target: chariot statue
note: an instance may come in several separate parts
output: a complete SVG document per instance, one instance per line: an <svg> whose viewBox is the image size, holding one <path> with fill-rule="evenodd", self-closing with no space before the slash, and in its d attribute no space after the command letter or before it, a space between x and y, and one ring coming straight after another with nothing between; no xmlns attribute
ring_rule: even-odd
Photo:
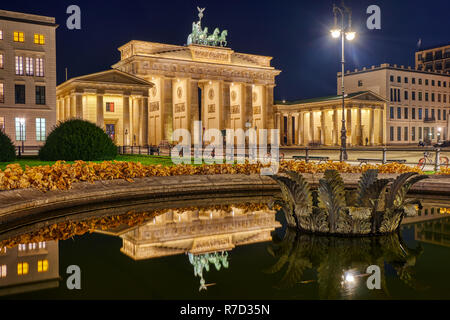
<svg viewBox="0 0 450 320"><path fill-rule="evenodd" d="M227 41L226 39L228 35L228 31L224 29L221 33L219 28L215 28L213 34L208 34L208 29L206 26L203 30L201 23L201 21L204 16L204 12L206 8L201 8L197 7L199 13L198 18L199 16L199 21L193 22L192 27L192 33L188 37L187 41L187 45L195 44L211 46L216 46L227 47Z"/></svg>

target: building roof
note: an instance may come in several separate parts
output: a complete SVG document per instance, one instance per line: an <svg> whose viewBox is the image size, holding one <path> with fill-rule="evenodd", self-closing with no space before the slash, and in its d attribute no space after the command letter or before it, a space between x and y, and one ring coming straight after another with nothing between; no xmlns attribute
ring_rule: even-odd
<svg viewBox="0 0 450 320"><path fill-rule="evenodd" d="M341 100L342 99L342 95L330 95L332 96L328 96L313 98L301 100L289 101L275 101L275 105L294 105L311 103L324 102L328 102L332 101ZM352 99L356 98L365 94L370 94L375 95L382 100L386 100L371 91L359 91L361 92L357 92L346 94L345 98L348 99Z"/></svg>
<svg viewBox="0 0 450 320"><path fill-rule="evenodd" d="M24 13L4 10L0 10L0 20L3 20L24 23L28 23L41 25L48 26L58 27L58 26L55 22L55 18L53 17L44 16Z"/></svg>
<svg viewBox="0 0 450 320"><path fill-rule="evenodd" d="M429 46L417 49L416 52L420 52L434 49L438 49L443 47L450 46L450 41L449 43L445 43L437 45Z"/></svg>

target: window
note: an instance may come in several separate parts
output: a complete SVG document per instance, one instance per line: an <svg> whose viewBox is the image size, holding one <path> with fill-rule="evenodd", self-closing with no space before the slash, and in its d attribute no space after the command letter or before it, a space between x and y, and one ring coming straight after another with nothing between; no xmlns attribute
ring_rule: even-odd
<svg viewBox="0 0 450 320"><path fill-rule="evenodd" d="M438 120L441 120L441 110L439 109L437 110Z"/></svg>
<svg viewBox="0 0 450 320"><path fill-rule="evenodd" d="M431 109L431 118L434 119L435 119L435 109Z"/></svg>
<svg viewBox="0 0 450 320"><path fill-rule="evenodd" d="M391 126L390 129L390 141L394 141L394 127Z"/></svg>
<svg viewBox="0 0 450 320"><path fill-rule="evenodd" d="M404 141L408 141L409 134L408 133L408 127L404 127Z"/></svg>
<svg viewBox="0 0 450 320"><path fill-rule="evenodd" d="M390 77L390 81L393 82L394 82L394 77L392 74Z"/></svg>
<svg viewBox="0 0 450 320"><path fill-rule="evenodd" d="M358 82L358 87L362 87L363 86L363 82L364 81L360 80Z"/></svg>
<svg viewBox="0 0 450 320"><path fill-rule="evenodd" d="M15 74L18 75L24 75L23 62L23 57L19 56L16 56L15 59Z"/></svg>
<svg viewBox="0 0 450 320"><path fill-rule="evenodd" d="M24 42L25 40L24 34L23 32L19 32L15 31L13 34L13 38L14 42Z"/></svg>
<svg viewBox="0 0 450 320"><path fill-rule="evenodd" d="M418 130L419 136L419 140L422 140L423 138L423 128L421 127L419 127L419 132Z"/></svg>
<svg viewBox="0 0 450 320"><path fill-rule="evenodd" d="M0 83L0 103L4 103L4 84L2 83Z"/></svg>
<svg viewBox="0 0 450 320"><path fill-rule="evenodd" d="M429 94L427 93L425 93L425 101L429 101Z"/></svg>
<svg viewBox="0 0 450 320"><path fill-rule="evenodd" d="M429 83L428 79L425 79L425 85L427 85L428 87Z"/></svg>
<svg viewBox="0 0 450 320"><path fill-rule="evenodd" d="M36 118L36 141L45 141L46 137L46 119L44 118Z"/></svg>
<svg viewBox="0 0 450 320"><path fill-rule="evenodd" d="M0 131L3 131L4 133L5 129L5 119L4 117L0 117Z"/></svg>
<svg viewBox="0 0 450 320"><path fill-rule="evenodd" d="M0 53L0 69L3 69L4 67L4 54L2 53Z"/></svg>
<svg viewBox="0 0 450 320"><path fill-rule="evenodd" d="M404 99L407 100L409 99L408 92L409 91L404 91Z"/></svg>
<svg viewBox="0 0 450 320"><path fill-rule="evenodd" d="M39 249L45 249L46 247L46 242L44 241L45 242L40 242L38 243L39 247Z"/></svg>
<svg viewBox="0 0 450 320"><path fill-rule="evenodd" d="M401 115L402 112L401 107L398 107L397 110L397 119L401 119L402 118Z"/></svg>
<svg viewBox="0 0 450 320"><path fill-rule="evenodd" d="M406 76L404 79L404 83L407 84L408 83L408 79Z"/></svg>
<svg viewBox="0 0 450 320"><path fill-rule="evenodd" d="M435 128L433 127L431 127L431 139L434 140L435 138Z"/></svg>
<svg viewBox="0 0 450 320"><path fill-rule="evenodd" d="M0 265L0 278L5 278L7 275L7 267L6 265L2 265L1 267Z"/></svg>
<svg viewBox="0 0 450 320"><path fill-rule="evenodd" d="M17 267L17 271L18 275L24 275L28 274L29 268L29 266L27 262L22 262L24 263L18 263Z"/></svg>
<svg viewBox="0 0 450 320"><path fill-rule="evenodd" d="M399 75L397 78L397 82L400 83L401 83L401 78Z"/></svg>
<svg viewBox="0 0 450 320"><path fill-rule="evenodd" d="M3 30L0 30L0 40L3 40Z"/></svg>
<svg viewBox="0 0 450 320"><path fill-rule="evenodd" d="M421 101L422 101L422 92L419 92L418 95L418 100Z"/></svg>
<svg viewBox="0 0 450 320"><path fill-rule="evenodd" d="M441 87L441 81L438 81L438 87Z"/></svg>
<svg viewBox="0 0 450 320"><path fill-rule="evenodd" d="M393 88L391 88L390 91L390 101L394 101L393 92Z"/></svg>
<svg viewBox="0 0 450 320"><path fill-rule="evenodd" d="M408 119L408 109L406 106L404 109L404 119Z"/></svg>
<svg viewBox="0 0 450 320"><path fill-rule="evenodd" d="M415 84L416 83L416 79L414 78L412 78L412 84Z"/></svg>
<svg viewBox="0 0 450 320"><path fill-rule="evenodd" d="M36 76L41 77L45 76L44 75L44 62L43 58L36 58Z"/></svg>
<svg viewBox="0 0 450 320"><path fill-rule="evenodd" d="M420 77L418 80L419 85L422 85L422 80Z"/></svg>
<svg viewBox="0 0 450 320"><path fill-rule="evenodd" d="M36 86L36 104L39 105L45 105L46 103L46 87L44 86Z"/></svg>
<svg viewBox="0 0 450 320"><path fill-rule="evenodd" d="M431 101L434 102L435 100L435 93L432 93L431 96Z"/></svg>
<svg viewBox="0 0 450 320"><path fill-rule="evenodd" d="M106 111L109 112L114 112L115 110L115 106L113 102L107 102L106 105Z"/></svg>
<svg viewBox="0 0 450 320"><path fill-rule="evenodd" d="M422 108L419 108L418 111L418 119L421 120L422 120Z"/></svg>
<svg viewBox="0 0 450 320"><path fill-rule="evenodd" d="M412 108L411 117L414 121L416 118L416 110L417 109L413 108Z"/></svg>
<svg viewBox="0 0 450 320"><path fill-rule="evenodd" d="M441 102L441 95L439 92L438 97L438 102Z"/></svg>
<svg viewBox="0 0 450 320"><path fill-rule="evenodd" d="M447 117L446 110L443 110L443 120L446 121L447 120L446 117Z"/></svg>
<svg viewBox="0 0 450 320"><path fill-rule="evenodd" d="M416 92L414 91L412 91L412 100L415 101L416 99Z"/></svg>
<svg viewBox="0 0 450 320"><path fill-rule="evenodd" d="M397 141L401 141L401 130L402 128L401 127L397 127Z"/></svg>
<svg viewBox="0 0 450 320"><path fill-rule="evenodd" d="M44 35L40 34L34 34L34 43L37 44L44 45L45 43L45 39Z"/></svg>
<svg viewBox="0 0 450 320"><path fill-rule="evenodd" d="M416 140L416 127L412 127L411 130L411 140L414 141Z"/></svg>
<svg viewBox="0 0 450 320"><path fill-rule="evenodd" d="M435 86L435 80L432 80L431 82L432 86Z"/></svg>
<svg viewBox="0 0 450 320"><path fill-rule="evenodd" d="M38 270L39 274L40 272L44 272L48 271L48 260L38 260Z"/></svg>
<svg viewBox="0 0 450 320"><path fill-rule="evenodd" d="M390 107L390 119L394 119L394 107Z"/></svg>
<svg viewBox="0 0 450 320"><path fill-rule="evenodd" d="M26 122L24 118L15 118L15 125L16 137L16 141L25 141L26 139Z"/></svg>
<svg viewBox="0 0 450 320"><path fill-rule="evenodd" d="M401 98L400 89L397 89L397 96L398 100L396 101L401 102Z"/></svg>
<svg viewBox="0 0 450 320"><path fill-rule="evenodd" d="M25 71L27 76L33 76L34 72L33 63L33 58L27 57L26 56L25 63Z"/></svg>
<svg viewBox="0 0 450 320"><path fill-rule="evenodd" d="M25 85L21 85L17 84L15 86L15 103L18 104L25 104Z"/></svg>

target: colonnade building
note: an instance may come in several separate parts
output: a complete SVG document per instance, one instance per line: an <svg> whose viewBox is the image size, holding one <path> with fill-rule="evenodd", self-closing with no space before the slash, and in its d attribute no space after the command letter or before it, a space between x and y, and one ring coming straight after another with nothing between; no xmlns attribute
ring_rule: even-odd
<svg viewBox="0 0 450 320"><path fill-rule="evenodd" d="M192 132L194 121L203 121L203 130L212 129L246 129L248 123L258 130L275 128L273 107L275 78L281 72L271 66L271 57L238 53L229 48L192 44L188 46L181 46L139 41L132 41L119 48L121 60L113 66L111 70L70 80L57 87L58 114L56 118L60 121L76 117L92 121L103 127L118 145L158 145L163 141L171 141L173 130L186 129Z"/></svg>

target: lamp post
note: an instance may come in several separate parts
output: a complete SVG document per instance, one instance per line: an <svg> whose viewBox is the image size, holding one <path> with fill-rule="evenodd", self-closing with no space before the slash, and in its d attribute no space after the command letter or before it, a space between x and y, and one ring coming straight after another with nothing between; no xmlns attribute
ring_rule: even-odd
<svg viewBox="0 0 450 320"><path fill-rule="evenodd" d="M25 120L26 119L22 118L19 120L20 128L20 136L22 144L22 155L24 152L24 130Z"/></svg>
<svg viewBox="0 0 450 320"><path fill-rule="evenodd" d="M355 37L356 33L351 30L351 17L352 13L350 8L346 7L342 1L341 8L333 4L334 22L334 27L331 31L332 38L337 38L341 37L341 53L342 57L341 62L341 79L342 101L342 121L341 140L341 144L340 161L342 162L348 160L348 156L346 148L347 140L346 136L347 132L346 128L345 111L345 91L344 84L345 62L345 54L344 50L345 44L345 37L348 41L352 41ZM341 28L338 27L338 12L341 16ZM346 29L344 21L346 13L348 17L348 25Z"/></svg>

